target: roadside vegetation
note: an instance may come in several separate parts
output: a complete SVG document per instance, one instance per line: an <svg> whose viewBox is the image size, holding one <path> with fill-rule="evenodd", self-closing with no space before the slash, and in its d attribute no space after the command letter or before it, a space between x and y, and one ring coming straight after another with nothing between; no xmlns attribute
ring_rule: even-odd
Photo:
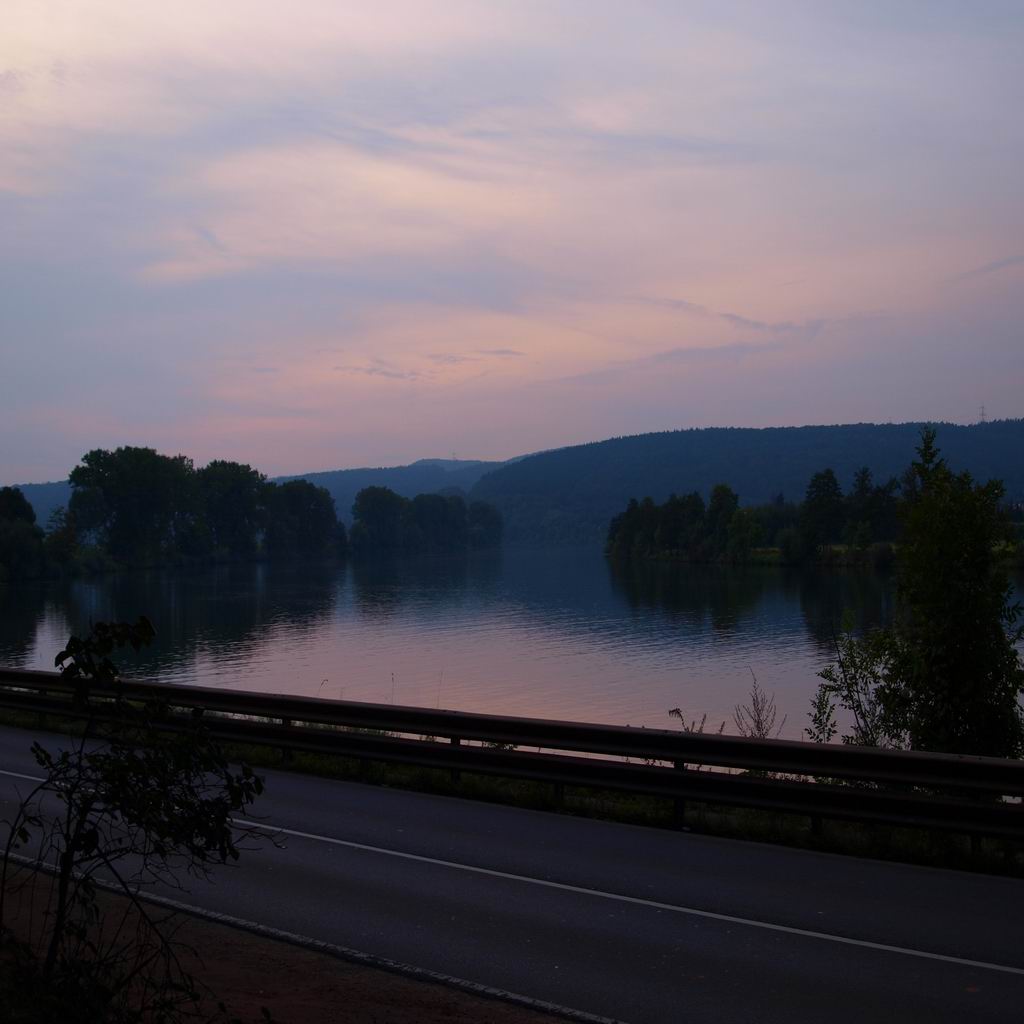
<svg viewBox="0 0 1024 1024"><path fill-rule="evenodd" d="M897 607L893 626L858 637L847 632L836 639L837 662L825 670L812 709L811 739L830 742L837 732L832 713L837 704L853 719L852 731L841 738L848 743L1005 757L1024 756L1024 668L1019 647L1024 637L1020 605L1011 601L1011 586L999 558L1000 546L1007 543L1011 528L1002 505L1003 489L999 481L976 484L968 473L954 473L939 454L934 430L923 431L917 457L905 479L901 513L903 536L898 565Z"/></svg>
<svg viewBox="0 0 1024 1024"><path fill-rule="evenodd" d="M177 1024L186 1020L231 1021L223 1005L211 1015L201 1009L210 1002L199 980L185 968L187 950L176 941L175 918L139 895L148 886L181 888L189 877L206 877L215 867L237 859L253 832L232 823L261 793L263 782L247 764L233 764L197 719L183 726L159 700L141 704L119 696L103 698L102 725L91 690L95 685L116 686L120 675L110 656L116 649L146 647L154 636L151 624L143 618L134 624L97 624L85 639L72 637L55 662L75 685L74 705L80 714L64 747L52 751L36 741L31 749L43 780L28 791L11 820L2 823L3 862L0 866L0 1000L6 1020L50 1024ZM103 914L100 895L111 890L122 900L117 914Z"/></svg>
<svg viewBox="0 0 1024 1024"><path fill-rule="evenodd" d="M1014 602L1003 556L1006 546L1014 543L1015 526L1004 504L1002 482L976 483L968 472L955 473L940 455L934 428L923 429L916 458L903 477L896 511L900 539L895 610L893 625L856 634L847 620L832 633L836 660L819 673L820 682L811 704L806 737L818 743L842 742L855 745L1013 758L1024 756L1024 661L1020 650L1024 635L1020 605ZM818 473L800 512L803 524L814 524L820 538L829 535L820 525L831 521L833 531L842 523L842 494ZM733 724L737 735L769 738L777 714L773 695L765 695L754 678L749 704L736 707ZM688 724L680 708L669 710L687 732L704 732L706 717ZM882 488L881 508L888 505L896 490L891 484ZM841 734L836 709L842 710L849 729ZM613 522L610 533L619 538L624 527Z"/></svg>

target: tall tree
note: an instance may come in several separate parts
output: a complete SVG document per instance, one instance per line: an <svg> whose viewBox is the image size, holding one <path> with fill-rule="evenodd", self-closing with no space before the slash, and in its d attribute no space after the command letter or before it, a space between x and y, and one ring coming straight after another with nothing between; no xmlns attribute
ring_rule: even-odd
<svg viewBox="0 0 1024 1024"><path fill-rule="evenodd" d="M440 551L464 549L468 543L468 533L465 501L457 495L420 494L416 496L407 507L406 528L403 545L410 550L431 550Z"/></svg>
<svg viewBox="0 0 1024 1024"><path fill-rule="evenodd" d="M374 486L362 489L357 495L352 509L354 520L350 541L355 550L397 551L402 543L403 518L405 514L406 500L386 487Z"/></svg>
<svg viewBox="0 0 1024 1024"><path fill-rule="evenodd" d="M725 484L718 484L712 489L706 513L706 529L709 540L715 553L720 555L726 551L728 540L728 532L731 521L738 508L739 500L735 491Z"/></svg>
<svg viewBox="0 0 1024 1024"><path fill-rule="evenodd" d="M829 544L839 540L843 529L844 513L842 491L833 469L829 468L814 474L808 485L801 513L800 530L805 552L814 552Z"/></svg>
<svg viewBox="0 0 1024 1024"><path fill-rule="evenodd" d="M934 428L925 428L911 472L911 498L904 506L904 536L900 552L899 587L901 618L897 628L896 678L900 681L885 693L894 714L904 721L913 746L932 750L1017 757L1024 751L1024 729L1019 701L1024 687L1024 668L1015 644L1022 638L1016 623L1020 608L1010 603L1010 584L996 557L996 546L1008 536L1008 524L1001 506L1004 490L1000 480L977 485L968 472L954 474L939 455Z"/></svg>
<svg viewBox="0 0 1024 1024"><path fill-rule="evenodd" d="M150 564L171 560L193 547L198 511L196 499L195 474L191 459L182 455L164 456L150 448L122 447L112 451L98 449L87 452L69 477L73 490L69 508L80 530L92 533L116 560L132 564Z"/></svg>
<svg viewBox="0 0 1024 1024"><path fill-rule="evenodd" d="M209 532L214 550L235 557L249 557L256 551L259 531L265 521L262 501L265 476L248 465L217 459L198 471L197 477L205 524Z"/></svg>
<svg viewBox="0 0 1024 1024"><path fill-rule="evenodd" d="M36 515L32 505L25 497L20 488L16 487L5 486L0 489L0 520L11 522L19 521L34 525L36 521Z"/></svg>
<svg viewBox="0 0 1024 1024"><path fill-rule="evenodd" d="M266 511L265 543L267 552L271 557L319 557L336 553L342 537L333 501L328 491L303 480L291 480L281 484L268 483L263 485L263 500Z"/></svg>
<svg viewBox="0 0 1024 1024"><path fill-rule="evenodd" d="M699 493L693 492L682 497L671 495L661 509L660 519L655 538L657 549L663 551L678 551L690 557L701 557L705 536L705 502Z"/></svg>
<svg viewBox="0 0 1024 1024"><path fill-rule="evenodd" d="M23 578L41 575L45 568L44 539L43 532L36 524L35 511L18 487L2 487L0 491L0 577Z"/></svg>

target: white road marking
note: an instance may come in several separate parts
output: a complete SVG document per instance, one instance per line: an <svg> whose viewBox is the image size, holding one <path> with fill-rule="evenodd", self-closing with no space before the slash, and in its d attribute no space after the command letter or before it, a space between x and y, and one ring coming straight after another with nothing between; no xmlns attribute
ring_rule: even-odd
<svg viewBox="0 0 1024 1024"><path fill-rule="evenodd" d="M808 938L979 969L1024 976L1024 968L958 957L767 922L693 908L506 872L345 840L244 819L232 819L234 824L323 843L492 877L695 917ZM0 774L32 781L44 781L36 777L0 769Z"/></svg>
<svg viewBox="0 0 1024 1024"><path fill-rule="evenodd" d="M264 829L271 832L457 870L634 905L727 923L880 951L981 969L1024 976L1024 968L947 955L745 918L558 882L491 869L290 829L242 819L235 819L236 824Z"/></svg>
<svg viewBox="0 0 1024 1024"><path fill-rule="evenodd" d="M11 777L39 783L45 781L42 777L38 777L6 770L0 769L0 774Z"/></svg>

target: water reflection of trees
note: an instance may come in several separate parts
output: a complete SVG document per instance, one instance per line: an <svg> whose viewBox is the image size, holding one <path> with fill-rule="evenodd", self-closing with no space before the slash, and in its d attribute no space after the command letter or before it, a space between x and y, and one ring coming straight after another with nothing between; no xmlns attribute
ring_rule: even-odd
<svg viewBox="0 0 1024 1024"><path fill-rule="evenodd" d="M28 581L0 586L0 663L6 667L22 667L28 664L35 646L38 631L45 615L48 589L46 584L34 581Z"/></svg>
<svg viewBox="0 0 1024 1024"><path fill-rule="evenodd" d="M730 632L756 610L773 618L784 619L786 607L799 610L809 635L821 645L831 647L835 636L847 621L858 631L885 625L891 621L894 584L891 576L861 571L825 570L804 571L763 567L720 567L674 563L629 561L608 563L612 586L634 609L656 609L695 628L709 624L714 631Z"/></svg>
<svg viewBox="0 0 1024 1024"><path fill-rule="evenodd" d="M8 592L0 591L0 642L5 661L12 664L18 650L29 652L48 605L64 620L64 635L87 631L92 622L133 620L144 613L158 630L156 644L125 664L133 671L165 672L191 662L199 652L214 662L255 651L275 628L299 637L314 633L333 612L346 570L335 565L312 564L220 566L196 571L130 572L61 584L40 585L35 601L19 600Z"/></svg>
<svg viewBox="0 0 1024 1024"><path fill-rule="evenodd" d="M851 570L822 570L798 573L799 602L802 614L808 632L819 644L830 649L834 646L835 636L847 625L859 632L891 624L895 586L893 575Z"/></svg>
<svg viewBox="0 0 1024 1024"><path fill-rule="evenodd" d="M485 596L499 586L502 575L503 564L501 551L486 551L417 557L380 555L355 559L351 565L351 575L356 606L363 615L376 619L389 619L410 603L415 603L417 609L428 611L460 605L471 595L475 598Z"/></svg>
<svg viewBox="0 0 1024 1024"><path fill-rule="evenodd" d="M763 602L771 576L755 568L736 568L634 560L625 562L613 561L608 562L613 589L625 598L633 609L657 609L692 626L701 627L708 621L714 630L725 632L733 630L743 617Z"/></svg>

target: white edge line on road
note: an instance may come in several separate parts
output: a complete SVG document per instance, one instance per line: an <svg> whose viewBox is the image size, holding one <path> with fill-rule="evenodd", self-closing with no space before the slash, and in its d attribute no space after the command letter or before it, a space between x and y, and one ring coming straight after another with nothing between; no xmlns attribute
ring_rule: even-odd
<svg viewBox="0 0 1024 1024"><path fill-rule="evenodd" d="M387 971L414 979L458 989L472 995L489 998L586 1024L626 1024L620 1020L597 1015L558 1004L379 956L186 903L137 889L134 894L147 902L205 920L334 957L363 966ZM53 874L53 866L16 854L10 857L31 868ZM116 883L95 879L98 886L115 894L123 894L123 889Z"/></svg>
<svg viewBox="0 0 1024 1024"><path fill-rule="evenodd" d="M232 819L234 824L337 846L523 883L695 917L786 934L979 969L1024 976L1024 968L958 957L767 922L672 904L496 870L325 836L244 819ZM44 780L0 769L0 774L36 781ZM268 934L276 930L267 926L252 924L254 928L266 929ZM202 915L208 913L197 908L189 908ZM313 944L321 940L308 939ZM425 969L409 968L415 972ZM174 903L153 897L159 901ZM590 1018L601 1021L605 1018Z"/></svg>
<svg viewBox="0 0 1024 1024"><path fill-rule="evenodd" d="M470 865L324 836L243 819L233 819L236 824L305 839L517 882L706 919L880 951L981 969L1024 976L1024 968L952 956L750 919L579 886Z"/></svg>
<svg viewBox="0 0 1024 1024"><path fill-rule="evenodd" d="M0 774L11 777L33 782L40 783L45 781L43 778L21 773L0 769Z"/></svg>

